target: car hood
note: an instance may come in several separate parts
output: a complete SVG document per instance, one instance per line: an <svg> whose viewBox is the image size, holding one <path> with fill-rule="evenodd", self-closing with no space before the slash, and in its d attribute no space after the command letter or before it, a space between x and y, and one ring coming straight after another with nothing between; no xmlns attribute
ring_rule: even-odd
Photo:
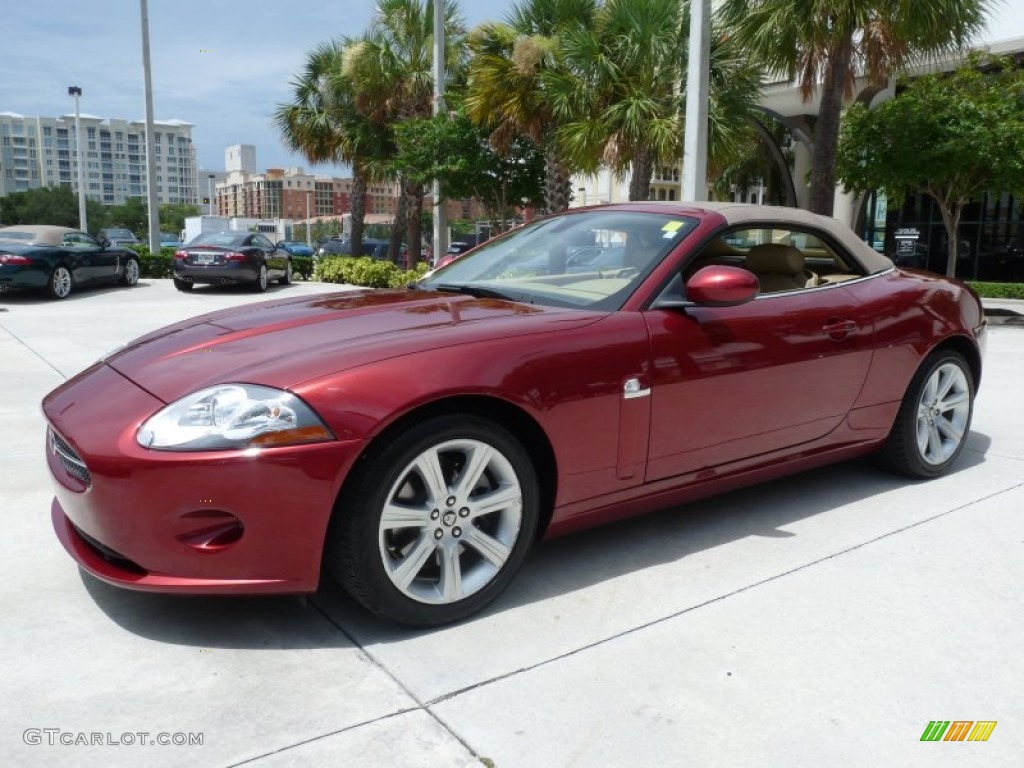
<svg viewBox="0 0 1024 768"><path fill-rule="evenodd" d="M103 361L165 403L205 387L224 382L256 383L287 389L333 373L406 354L524 334L537 334L578 327L600 319L605 313L545 307L500 300L422 291L364 291L328 294L244 306L196 317L145 335Z"/></svg>

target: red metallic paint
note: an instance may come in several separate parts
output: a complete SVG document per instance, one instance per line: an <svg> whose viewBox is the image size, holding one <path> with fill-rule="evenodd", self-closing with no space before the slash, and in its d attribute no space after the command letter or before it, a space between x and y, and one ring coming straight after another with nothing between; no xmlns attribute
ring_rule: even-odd
<svg viewBox="0 0 1024 768"><path fill-rule="evenodd" d="M957 343L979 367L985 327L976 297L955 282L893 270L811 290L765 296L734 306L651 309L654 298L685 265L694 247L727 225L722 212L678 208L701 223L657 266L617 313L576 310L421 291L378 291L277 301L214 313L149 334L53 391L42 403L48 421L85 459L93 478L88 489L69 476L48 451L57 490L51 513L59 538L79 565L103 580L131 588L176 592L309 592L317 587L326 531L345 477L367 444L424 409L493 402L515 416L508 430L530 422L550 445L555 480L546 535L552 536L873 451L885 439L909 380L925 355L939 343ZM175 453L145 450L134 439L138 427L165 404L209 385L233 380L289 389L313 408L338 439L323 443L240 452ZM213 524L201 511L215 511L214 522L238 518L244 531L237 541L196 549ZM100 557L78 530L139 565L141 574ZM629 379L650 396L623 397ZM739 282L726 292L741 297Z"/></svg>

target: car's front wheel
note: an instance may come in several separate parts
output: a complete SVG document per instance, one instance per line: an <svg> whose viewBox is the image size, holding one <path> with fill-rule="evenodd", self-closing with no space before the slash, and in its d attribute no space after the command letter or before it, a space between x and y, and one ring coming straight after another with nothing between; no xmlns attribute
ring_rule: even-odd
<svg viewBox="0 0 1024 768"><path fill-rule="evenodd" d="M285 271L284 275L279 279L279 285L287 285L291 283L293 278L293 273L291 260L289 258L286 262Z"/></svg>
<svg viewBox="0 0 1024 768"><path fill-rule="evenodd" d="M880 457L890 468L912 477L927 478L945 474L964 448L971 422L975 389L973 374L963 355L951 350L937 351L925 360L913 378L904 397L888 440L880 452Z"/></svg>
<svg viewBox="0 0 1024 768"><path fill-rule="evenodd" d="M129 286L133 286L137 284L139 279L140 273L139 264L137 260L133 258L129 258L125 264L124 271L121 280L121 284Z"/></svg>
<svg viewBox="0 0 1024 768"><path fill-rule="evenodd" d="M67 267L63 266L57 266L50 274L47 284L47 295L52 299L65 299L70 293L73 286L73 279L71 274Z"/></svg>
<svg viewBox="0 0 1024 768"><path fill-rule="evenodd" d="M347 592L374 613L408 625L431 626L459 620L485 607L507 586L527 555L536 533L540 504L538 482L530 458L518 440L502 427L477 417L438 416L418 424L365 457L355 469L339 501L332 524L328 566Z"/></svg>

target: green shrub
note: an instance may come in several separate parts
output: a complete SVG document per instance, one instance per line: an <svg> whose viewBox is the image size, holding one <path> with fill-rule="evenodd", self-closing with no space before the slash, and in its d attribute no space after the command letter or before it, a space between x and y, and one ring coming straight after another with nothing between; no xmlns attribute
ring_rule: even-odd
<svg viewBox="0 0 1024 768"><path fill-rule="evenodd" d="M410 282L417 279L427 271L426 264L419 265L413 270L403 270L391 262L364 257L357 258L342 256L321 258L316 264L314 275L315 279L325 282L347 284L374 288L403 287Z"/></svg>
<svg viewBox="0 0 1024 768"><path fill-rule="evenodd" d="M399 271L396 277L398 279L392 282L391 287L403 288L411 282L418 280L431 269L430 265L421 261L414 266L411 270Z"/></svg>
<svg viewBox="0 0 1024 768"><path fill-rule="evenodd" d="M293 256L291 260L292 261L293 275L299 276L304 280L310 280L314 272L314 261L312 257L297 256Z"/></svg>
<svg viewBox="0 0 1024 768"><path fill-rule="evenodd" d="M968 283L982 298L1003 299L1024 299L1024 283L1005 283L972 281Z"/></svg>
<svg viewBox="0 0 1024 768"><path fill-rule="evenodd" d="M140 278L152 279L169 278L173 276L173 266L174 248L162 248L159 253L152 254L146 245L125 246L139 254Z"/></svg>

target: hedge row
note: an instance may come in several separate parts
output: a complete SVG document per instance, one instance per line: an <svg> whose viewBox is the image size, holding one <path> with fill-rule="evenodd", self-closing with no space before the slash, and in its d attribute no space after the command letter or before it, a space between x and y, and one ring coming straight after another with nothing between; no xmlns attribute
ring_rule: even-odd
<svg viewBox="0 0 1024 768"><path fill-rule="evenodd" d="M420 263L412 270L404 270L389 261L378 260L368 257L352 257L339 256L319 259L314 272L314 279L321 281L377 288L402 287L422 276L430 268L424 263Z"/></svg>
<svg viewBox="0 0 1024 768"><path fill-rule="evenodd" d="M1003 299L1024 299L1024 283L1004 283L973 281L968 283L982 298Z"/></svg>

